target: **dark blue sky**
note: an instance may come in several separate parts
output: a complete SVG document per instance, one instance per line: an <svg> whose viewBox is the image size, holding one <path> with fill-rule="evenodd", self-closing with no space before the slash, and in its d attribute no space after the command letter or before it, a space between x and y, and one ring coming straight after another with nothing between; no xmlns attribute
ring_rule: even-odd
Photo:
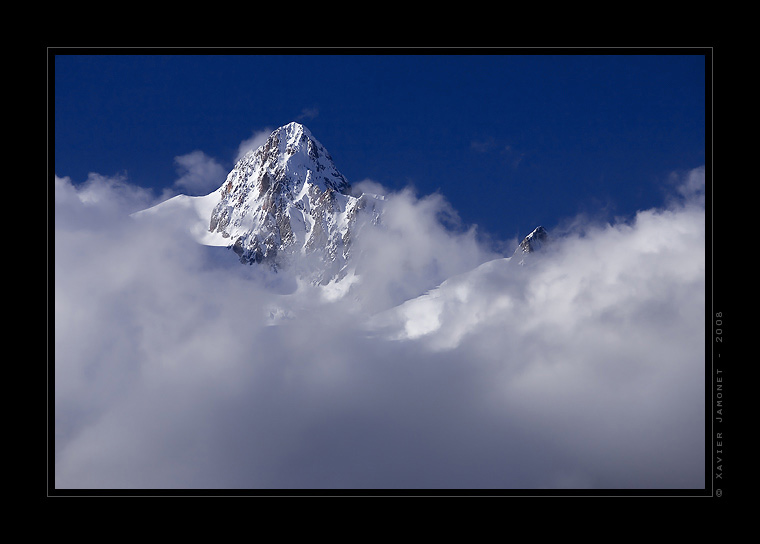
<svg viewBox="0 0 760 544"><path fill-rule="evenodd" d="M580 213L631 216L636 210L662 205L671 172L689 170L705 163L705 51L654 51L640 56L624 49L617 54L512 54L520 50L503 50L503 54L476 55L472 49L453 55L262 54L267 50L249 50L250 54L170 55L123 55L117 48L100 55L67 54L54 56L55 173L81 184L91 171L108 176L125 173L131 183L160 191L178 179L174 158L199 149L230 170L239 145L256 131L298 120L329 150L339 170L353 183L369 178L395 190L411 184L421 196L437 190L445 195L465 222L504 240L528 234L538 223L550 228Z"/></svg>

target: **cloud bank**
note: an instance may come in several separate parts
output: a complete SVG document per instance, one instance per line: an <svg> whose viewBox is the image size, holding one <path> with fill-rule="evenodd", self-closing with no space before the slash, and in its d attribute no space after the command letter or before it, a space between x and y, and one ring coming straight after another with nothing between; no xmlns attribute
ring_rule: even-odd
<svg viewBox="0 0 760 544"><path fill-rule="evenodd" d="M440 194L419 198L408 192L389 194L385 229L366 231L358 244L359 274L347 292L305 285L285 274L274 277L256 267L240 265L227 249L199 246L171 225L133 220L128 214L146 205L148 195L125 181L94 176L76 189L66 178L55 179L54 363L55 367L55 484L57 488L429 489L704 488L705 235L704 170L681 175L673 196L663 208L640 211L634 219L611 224L576 223L521 267L478 245L474 231L458 226L455 213Z"/></svg>

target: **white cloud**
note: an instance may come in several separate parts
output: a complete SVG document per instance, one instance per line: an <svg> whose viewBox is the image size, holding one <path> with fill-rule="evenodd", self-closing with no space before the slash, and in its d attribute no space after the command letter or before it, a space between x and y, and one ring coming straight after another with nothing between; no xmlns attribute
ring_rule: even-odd
<svg viewBox="0 0 760 544"><path fill-rule="evenodd" d="M383 196L389 193L389 190L380 183L367 178L360 181L351 183L352 193L357 196L366 193Z"/></svg>
<svg viewBox="0 0 760 544"><path fill-rule="evenodd" d="M235 162L239 161L246 153L259 147L264 144L272 132L272 128L265 128L260 131L254 131L251 137L241 142L239 146L238 151L235 158Z"/></svg>
<svg viewBox="0 0 760 544"><path fill-rule="evenodd" d="M89 173L87 180L75 189L70 177L54 177L55 204L63 202L72 203L80 203L92 211L99 211L108 213L116 211L125 211L130 212L144 208L151 204L154 197L150 191L136 186L128 182L126 175L118 175L110 177L95 173ZM73 204L75 208L78 204Z"/></svg>
<svg viewBox="0 0 760 544"><path fill-rule="evenodd" d="M180 176L173 185L181 192L192 195L205 195L221 186L227 176L227 171L223 166L200 150L197 150L187 154L175 157L175 162L178 167L177 171Z"/></svg>
<svg viewBox="0 0 760 544"><path fill-rule="evenodd" d="M301 112L297 118L298 121L305 120L310 120L316 118L319 114L318 108L314 107L306 107L301 110Z"/></svg>
<svg viewBox="0 0 760 544"><path fill-rule="evenodd" d="M684 175L679 175L677 172L672 175L671 179L676 186L678 194L687 201L695 203L697 205L704 206L705 202L705 166L690 171Z"/></svg>
<svg viewBox="0 0 760 544"><path fill-rule="evenodd" d="M195 245L183 232L126 217L144 193L102 179L77 189L64 179L55 179L55 480L57 487L378 488L702 487L704 483L704 378L705 246L704 211L699 198L699 170L682 177L682 193L667 208L642 211L629 223L583 226L561 236L524 266L478 265L496 256L478 246L473 230L442 227L441 218L456 226L456 214L441 195L418 198L408 192L386 194L388 210L383 229L366 232L356 248L361 257L360 279L344 297L325 301L318 288L302 285L278 291L264 287L275 279L256 267L240 265L231 251ZM451 277L441 289L384 317L384 329L367 329L367 318L432 288ZM287 317L271 323L273 309Z"/></svg>
<svg viewBox="0 0 760 544"><path fill-rule="evenodd" d="M406 190L386 195L382 223L379 228L365 229L355 239L353 250L357 263L357 271L362 280L362 289L355 295L361 299L366 310L381 310L400 303L438 285L447 278L473 268L487 259L497 257L478 245L475 228L465 230L459 227L459 217L442 195L435 194L419 199ZM451 225L453 229L444 228L444 223Z"/></svg>

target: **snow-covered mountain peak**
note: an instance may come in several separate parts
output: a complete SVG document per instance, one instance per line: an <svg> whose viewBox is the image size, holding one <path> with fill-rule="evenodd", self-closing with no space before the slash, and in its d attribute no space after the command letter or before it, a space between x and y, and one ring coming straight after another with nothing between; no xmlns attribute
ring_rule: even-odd
<svg viewBox="0 0 760 544"><path fill-rule="evenodd" d="M279 128L272 133L283 139L287 146L299 146L302 141L311 140L316 141L309 129L300 123L295 122L291 122Z"/></svg>
<svg viewBox="0 0 760 544"><path fill-rule="evenodd" d="M337 170L329 153L304 125L293 122L276 129L258 149L249 152L239 160L218 191L219 199L212 211L208 225L208 231L230 241L229 245L243 262L252 263L265 261L276 268L292 262L295 254L315 255L318 264L323 267L319 274L319 281L335 277L344 266L348 254L352 229L359 213L379 214L380 198L349 196L350 185L344 176ZM307 259L312 264L316 259Z"/></svg>
<svg viewBox="0 0 760 544"><path fill-rule="evenodd" d="M313 137L308 128L296 122L292 122L273 131L264 144L257 149L250 151L239 160L223 185L221 190L234 192L241 184L248 183L259 193L265 192L270 188L279 191L299 192L305 184L314 185L324 192L329 189L343 193L347 193L350 187L344 176L337 170L330 155L321 143ZM281 181L272 185L269 180ZM255 169L258 176L250 176Z"/></svg>

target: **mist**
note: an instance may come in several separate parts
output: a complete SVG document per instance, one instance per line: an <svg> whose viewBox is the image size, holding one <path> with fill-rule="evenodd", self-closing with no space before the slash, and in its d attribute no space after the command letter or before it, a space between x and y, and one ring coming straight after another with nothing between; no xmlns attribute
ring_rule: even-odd
<svg viewBox="0 0 760 544"><path fill-rule="evenodd" d="M313 287L287 272L240 264L232 250L200 246L173 223L134 220L130 214L151 204L151 195L128 181L96 175L78 188L67 178L56 178L54 248L55 488L130 489L699 489L705 486L705 243L704 168L677 175L663 206L606 224L572 219L521 266L481 244L475 227L463 225L443 194L418 196L408 191L387 194L383 228L363 230L355 242L356 274L348 283Z"/></svg>

